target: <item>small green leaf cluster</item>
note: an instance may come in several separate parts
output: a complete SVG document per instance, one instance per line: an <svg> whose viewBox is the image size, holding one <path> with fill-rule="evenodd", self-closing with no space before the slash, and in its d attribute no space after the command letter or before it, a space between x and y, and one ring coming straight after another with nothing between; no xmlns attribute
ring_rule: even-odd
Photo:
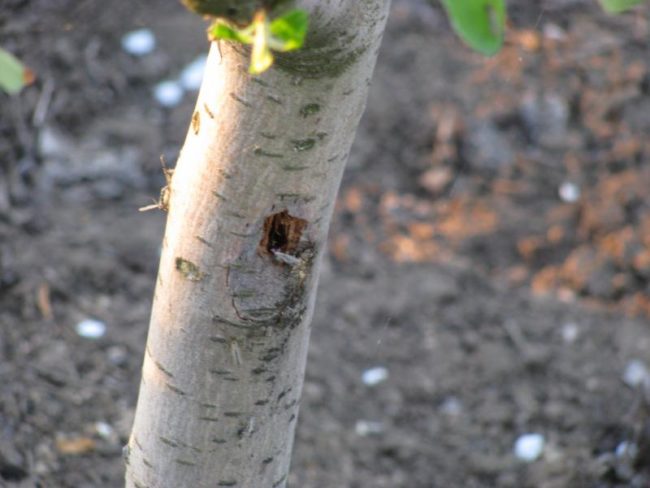
<svg viewBox="0 0 650 488"><path fill-rule="evenodd" d="M16 94L26 85L32 82L34 77L33 73L27 68L15 57L10 53L0 47L0 89L10 94Z"/></svg>
<svg viewBox="0 0 650 488"><path fill-rule="evenodd" d="M270 21L266 10L260 10L255 14L252 22L244 27L240 27L225 19L217 18L208 30L209 36L212 40L225 40L238 42L244 44L252 45L251 63L249 68L250 74L258 74L263 72L273 64L273 51L285 52L299 49L304 43L308 27L308 15L304 10L294 9Z"/></svg>
<svg viewBox="0 0 650 488"><path fill-rule="evenodd" d="M505 0L441 0L450 20L452 26L461 39L473 49L480 53L488 56L496 54L502 48L506 19L506 9ZM644 0L598 0L604 10L610 13L620 13L642 2Z"/></svg>
<svg viewBox="0 0 650 488"><path fill-rule="evenodd" d="M644 0L598 0L604 10L610 13L619 13L639 4Z"/></svg>

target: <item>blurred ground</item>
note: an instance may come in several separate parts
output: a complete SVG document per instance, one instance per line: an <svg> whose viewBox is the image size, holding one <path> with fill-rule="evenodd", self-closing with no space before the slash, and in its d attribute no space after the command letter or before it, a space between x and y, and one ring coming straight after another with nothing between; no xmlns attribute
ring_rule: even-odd
<svg viewBox="0 0 650 488"><path fill-rule="evenodd" d="M650 487L650 426L648 396L638 385L648 379L650 359L650 139L650 7L618 17L603 16L594 1L568 0L511 3L512 19L504 52L487 60L465 49L451 33L439 9L417 0L395 0L369 103L341 190L320 290L291 480L293 487ZM143 1L3 0L0 16L0 44L19 56L38 73L38 82L17 97L0 96L0 487L119 487L122 482L121 446L126 442L133 413L164 217L160 212L138 213L137 208L150 203L164 182L158 161L162 153L173 165L192 110L192 93L173 109L160 108L151 95L154 84L174 76L206 48L202 24L173 2ZM122 51L120 40L126 32L145 26L154 30L159 44L153 53L138 59ZM541 458L528 464L513 456L514 441L525 433L540 433L546 441ZM78 336L75 325L88 317L105 322L107 333L97 341ZM375 365L388 369L388 379L372 387L362 383L361 374Z"/></svg>

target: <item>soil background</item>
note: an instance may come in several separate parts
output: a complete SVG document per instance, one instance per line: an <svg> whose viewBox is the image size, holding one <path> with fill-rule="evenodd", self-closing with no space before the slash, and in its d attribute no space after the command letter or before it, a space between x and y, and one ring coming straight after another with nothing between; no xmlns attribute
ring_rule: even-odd
<svg viewBox="0 0 650 488"><path fill-rule="evenodd" d="M513 1L505 48L490 60L471 52L453 35L440 8L421 0L395 0L365 115L341 189L320 287L290 484L302 488L461 487L650 487L650 165L650 7L615 17L604 15L595 2L576 0ZM0 45L22 58L35 72L38 80L16 97L0 94L0 487L120 487L123 479L122 452L132 421L164 219L162 211L138 212L138 208L152 203L165 183L159 161L161 154L173 167L193 109L193 92L174 108L161 108L151 94L156 83L174 77L207 48L203 23L172 1L0 0ZM142 26L155 32L156 51L140 58L125 53L119 44L124 34ZM516 439L529 432L544 435L545 446L539 459L525 463L512 454ZM87 318L102 320L108 329L95 341L76 334L76 324ZM385 367L389 378L371 387L361 380L364 370Z"/></svg>

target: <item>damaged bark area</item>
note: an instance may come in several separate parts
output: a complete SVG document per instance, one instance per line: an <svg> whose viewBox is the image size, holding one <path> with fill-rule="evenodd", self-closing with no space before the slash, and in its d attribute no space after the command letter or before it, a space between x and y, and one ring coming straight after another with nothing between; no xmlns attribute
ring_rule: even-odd
<svg viewBox="0 0 650 488"><path fill-rule="evenodd" d="M306 220L291 215L285 210L269 216L265 219L263 226L263 237L259 245L259 250L261 254L265 254L272 257L278 253L294 256L301 251L299 248L303 231L307 224Z"/></svg>
<svg viewBox="0 0 650 488"><path fill-rule="evenodd" d="M307 220L291 215L287 209L265 217L262 227L262 236L256 248L252 249L246 244L234 265L229 268L226 281L231 294L233 308L240 320L258 326L262 324L266 327L293 329L302 321L306 308L304 286L311 281L313 263L317 253L314 243L309 240L307 230L308 224Z"/></svg>

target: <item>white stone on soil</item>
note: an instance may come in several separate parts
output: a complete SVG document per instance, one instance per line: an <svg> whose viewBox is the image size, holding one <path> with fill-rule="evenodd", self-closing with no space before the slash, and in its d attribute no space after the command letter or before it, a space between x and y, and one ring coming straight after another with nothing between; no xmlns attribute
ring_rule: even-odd
<svg viewBox="0 0 650 488"><path fill-rule="evenodd" d="M94 319L86 319L76 324L76 331L79 336L90 339L98 339L104 336L106 331L106 325L104 322Z"/></svg>
<svg viewBox="0 0 650 488"><path fill-rule="evenodd" d="M128 33L123 36L121 41L122 47L129 54L136 56L143 56L152 52L156 46L156 40L152 30L142 28Z"/></svg>
<svg viewBox="0 0 650 488"><path fill-rule="evenodd" d="M388 378L388 370L384 367L374 367L364 371L362 375L362 380L365 385L370 386L374 386L384 381Z"/></svg>
<svg viewBox="0 0 650 488"><path fill-rule="evenodd" d="M207 56L201 55L186 66L181 73L179 77L179 82L184 89L188 91L195 91L199 89L202 81L207 59Z"/></svg>
<svg viewBox="0 0 650 488"><path fill-rule="evenodd" d="M650 373L646 365L642 360L634 359L628 362L623 373L622 378L625 384L633 388L643 384L644 383L650 381Z"/></svg>
<svg viewBox="0 0 650 488"><path fill-rule="evenodd" d="M579 333L579 328L577 324L573 322L569 322L564 324L562 330L562 338L565 344L571 344L575 342L578 337Z"/></svg>
<svg viewBox="0 0 650 488"><path fill-rule="evenodd" d="M580 189L576 184L569 182L563 182L560 186L558 190L559 195L561 200L566 203L574 203L579 200L581 194Z"/></svg>
<svg viewBox="0 0 650 488"><path fill-rule="evenodd" d="M154 97L158 103L164 107L169 108L176 106L180 103L184 95L184 91L181 85L176 81L169 80L158 83L154 88Z"/></svg>
<svg viewBox="0 0 650 488"><path fill-rule="evenodd" d="M381 422L364 420L358 420L355 425L355 431L359 436L364 437L371 435L375 435L379 434L383 432L383 425Z"/></svg>
<svg viewBox="0 0 650 488"><path fill-rule="evenodd" d="M538 433L529 433L520 436L515 442L514 451L515 456L519 459L526 462L532 462L538 459L543 453L545 442L544 436Z"/></svg>

